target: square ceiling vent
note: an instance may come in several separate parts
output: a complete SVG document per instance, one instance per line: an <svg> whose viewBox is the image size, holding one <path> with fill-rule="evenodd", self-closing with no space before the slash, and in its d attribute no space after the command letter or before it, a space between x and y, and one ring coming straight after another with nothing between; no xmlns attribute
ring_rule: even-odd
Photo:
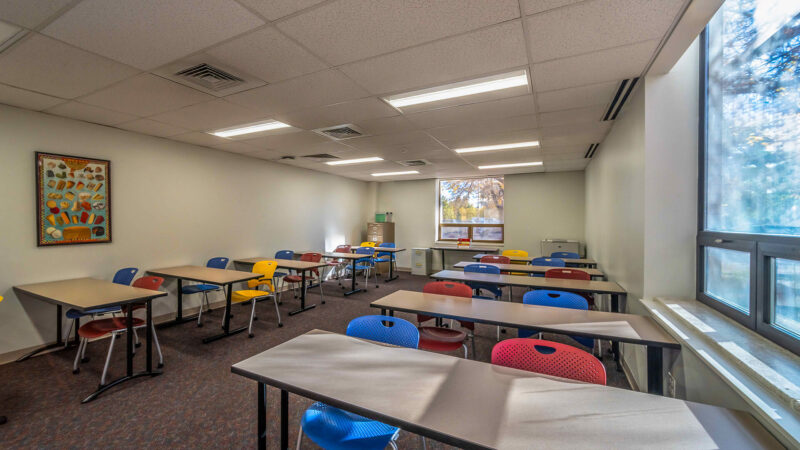
<svg viewBox="0 0 800 450"><path fill-rule="evenodd" d="M186 86L218 97L222 97L267 84L266 83L237 69L221 63L208 55L199 54L168 65L156 70L155 74Z"/></svg>
<svg viewBox="0 0 800 450"><path fill-rule="evenodd" d="M314 132L334 140L339 141L361 137L365 135L359 128L352 124L345 124L313 130Z"/></svg>

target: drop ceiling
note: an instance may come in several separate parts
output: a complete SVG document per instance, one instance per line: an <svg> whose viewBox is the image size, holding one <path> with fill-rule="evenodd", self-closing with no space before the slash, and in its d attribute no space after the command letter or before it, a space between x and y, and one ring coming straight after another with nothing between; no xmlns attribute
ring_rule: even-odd
<svg viewBox="0 0 800 450"><path fill-rule="evenodd" d="M424 159L432 164L414 168L419 174L383 178L379 181L487 174L478 165L543 161L543 166L493 170L490 174L582 170L588 164L587 149L604 138L613 122L602 120L622 81L644 75L690 0L324 0L5 0L0 3L0 21L27 33L0 53L0 103L338 175L373 181L371 173L409 170L398 161ZM382 99L391 95L514 71L527 70L529 86L397 110ZM177 68L200 62L222 68L247 81L240 91L229 94L204 91L166 78ZM272 119L292 126L272 134L225 139L206 134L211 130ZM457 155L455 148L509 143L540 140L540 147ZM304 156L325 153L344 159L380 156L384 162L334 167ZM353 123L364 136L335 142L312 130Z"/></svg>

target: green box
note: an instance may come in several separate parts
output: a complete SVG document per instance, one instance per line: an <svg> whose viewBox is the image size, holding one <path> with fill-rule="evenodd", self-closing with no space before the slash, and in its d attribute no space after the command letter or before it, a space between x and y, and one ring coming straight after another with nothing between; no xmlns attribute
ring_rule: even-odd
<svg viewBox="0 0 800 450"><path fill-rule="evenodd" d="M376 213L375 216L375 222L381 223L385 223L386 221L386 214L384 213Z"/></svg>

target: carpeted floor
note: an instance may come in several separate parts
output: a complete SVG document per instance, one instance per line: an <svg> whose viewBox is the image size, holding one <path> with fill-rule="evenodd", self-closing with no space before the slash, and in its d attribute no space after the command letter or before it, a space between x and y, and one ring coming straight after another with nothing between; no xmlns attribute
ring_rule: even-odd
<svg viewBox="0 0 800 450"><path fill-rule="evenodd" d="M258 320L254 324L255 337L250 340L245 332L208 344L202 344L202 338L217 332L222 310L211 311L201 329L190 323L157 330L166 361L163 374L154 378L142 378L120 385L89 404L81 404L80 400L94 390L99 380L108 346L107 340L90 343L87 352L90 361L82 365L80 373L74 376L71 371L74 349L47 354L21 363L12 363L0 366L0 414L7 416L9 421L0 427L0 446L4 448L130 448L146 446L152 448L253 448L256 443L256 382L231 374L230 365L315 328L343 333L349 320L359 316L378 313L368 306L370 302L398 289L419 291L429 279L402 272L400 279L349 297L342 297L342 291L334 281L325 284L327 304L289 318L288 311L296 308L298 302L287 295L281 309L284 327L277 328L273 304L265 303L257 305ZM496 331L493 326L477 325L477 360L488 362ZM301 413L312 402L290 394L290 437L293 446ZM118 339L110 367L109 379L114 379L124 372L124 339ZM609 386L630 388L623 375L615 370L611 358L605 357ZM234 305L233 327L247 323L249 307ZM402 431L399 443L401 448L417 448L420 440L415 436ZM278 390L269 389L269 417L278 417ZM269 448L278 448L277 421L269 423ZM569 338L546 334L545 338L578 345ZM319 303L318 290L310 290L308 303ZM135 360L137 369L143 368L143 349ZM428 448L443 448L443 445L429 441ZM156 301L175 302L171 296ZM503 336L516 336L514 329ZM398 314L402 318L412 319L410 315Z"/></svg>

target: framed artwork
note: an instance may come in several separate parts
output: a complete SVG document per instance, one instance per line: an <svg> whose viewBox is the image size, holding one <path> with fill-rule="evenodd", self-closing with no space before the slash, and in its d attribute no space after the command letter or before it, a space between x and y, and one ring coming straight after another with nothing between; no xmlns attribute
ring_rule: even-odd
<svg viewBox="0 0 800 450"><path fill-rule="evenodd" d="M42 246L99 243L111 242L111 228L110 161L41 152L35 152L37 199L37 245Z"/></svg>

